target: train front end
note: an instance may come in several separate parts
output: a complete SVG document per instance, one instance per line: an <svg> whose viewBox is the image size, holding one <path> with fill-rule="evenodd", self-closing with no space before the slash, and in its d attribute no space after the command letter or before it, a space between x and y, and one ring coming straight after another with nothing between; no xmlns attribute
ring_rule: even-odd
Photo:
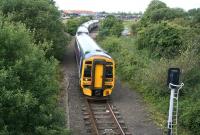
<svg viewBox="0 0 200 135"><path fill-rule="evenodd" d="M111 94L114 87L115 79L115 64L112 58L110 58L102 56L94 56L84 60L83 61L81 77L81 87L83 91L83 94L88 96L97 98L100 97L107 97Z"/></svg>

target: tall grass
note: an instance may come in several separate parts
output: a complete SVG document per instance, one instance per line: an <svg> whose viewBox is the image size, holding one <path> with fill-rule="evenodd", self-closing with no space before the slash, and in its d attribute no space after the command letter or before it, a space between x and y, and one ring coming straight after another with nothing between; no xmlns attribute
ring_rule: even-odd
<svg viewBox="0 0 200 135"><path fill-rule="evenodd" d="M116 62L117 72L118 76L123 80L129 82L130 86L142 94L145 100L151 105L152 113L154 113L154 117L162 127L166 127L169 102L169 92L167 84L166 86L167 72L168 68L173 67L179 67L182 72L181 80L186 84L180 93L179 122L180 127L179 134L189 135L190 133L187 131L191 131L193 135L200 135L200 129L199 127L200 123L200 99L197 97L200 97L200 76L199 61L199 57L196 52L198 51L193 45L197 46L198 43L189 43L186 51L182 52L180 56L175 57L175 58L170 60L162 58L160 59L155 59L149 58L149 54L144 50L138 50L133 37L129 38L125 37L125 38L108 37L100 42L103 48L110 53Z"/></svg>

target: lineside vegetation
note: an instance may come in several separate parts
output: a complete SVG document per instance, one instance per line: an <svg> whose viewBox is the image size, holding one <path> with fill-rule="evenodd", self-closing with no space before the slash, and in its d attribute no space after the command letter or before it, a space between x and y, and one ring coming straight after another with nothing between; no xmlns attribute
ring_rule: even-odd
<svg viewBox="0 0 200 135"><path fill-rule="evenodd" d="M45 42L49 42L50 46L39 46L42 48L46 51L46 57L50 57L53 56L59 60L61 60L65 51L65 47L69 40L69 36L68 38L64 33L64 26L61 21L60 18L60 13L57 8L56 8L54 3L53 0L1 0L0 3L0 11L2 12L4 16L9 17L12 22L20 22L24 24L25 24L26 28L33 32L34 38L34 42L37 44Z"/></svg>
<svg viewBox="0 0 200 135"><path fill-rule="evenodd" d="M0 134L3 135L66 135L70 133L65 126L65 122L64 111L58 107L59 82L58 81L59 76L58 71L58 59L61 59L67 42L69 41L64 34L64 28L59 19L60 15L52 0L1 0L0 3Z"/></svg>
<svg viewBox="0 0 200 135"><path fill-rule="evenodd" d="M66 23L65 24L65 31L71 35L72 36L74 36L75 35L77 30L79 26L85 22L89 21L91 18L89 17L82 17L78 18L72 18L68 19Z"/></svg>
<svg viewBox="0 0 200 135"><path fill-rule="evenodd" d="M136 23L133 21L132 30L133 36L129 37L119 37L111 35L105 38L98 38L102 47L112 55L116 61L117 72L119 77L123 80L128 82L131 86L142 94L147 102L151 104L156 111L162 114L161 119L155 116L159 123L164 127L166 127L166 123L168 111L169 91L166 85L167 71L169 67L178 67L182 69L182 76L181 80L186 84L180 94L179 118L179 134L183 135L187 135L191 134L196 135L200 135L200 102L199 98L200 88L200 73L199 60L200 56L199 52L200 42L200 21L199 19L200 9L192 9L187 12L178 8L170 8L164 3L157 0L153 0L143 15L140 21Z"/></svg>

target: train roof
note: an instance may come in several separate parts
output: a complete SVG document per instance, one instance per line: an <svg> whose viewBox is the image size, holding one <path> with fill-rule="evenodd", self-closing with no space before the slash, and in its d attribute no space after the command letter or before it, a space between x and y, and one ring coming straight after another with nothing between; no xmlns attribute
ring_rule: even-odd
<svg viewBox="0 0 200 135"><path fill-rule="evenodd" d="M91 20L89 21L84 23L81 25L87 28L89 28L90 25L94 23L98 23L100 21L96 20Z"/></svg>
<svg viewBox="0 0 200 135"><path fill-rule="evenodd" d="M83 33L84 34L80 34L79 36L76 36L76 37L81 49L85 56L85 58L88 58L95 55L98 55L106 57L111 58L103 49L99 47L95 41L88 35Z"/></svg>
<svg viewBox="0 0 200 135"><path fill-rule="evenodd" d="M88 22L86 22L81 25L85 27L88 29L90 25L90 23Z"/></svg>
<svg viewBox="0 0 200 135"><path fill-rule="evenodd" d="M77 34L78 33L80 32L81 33L89 33L88 29L86 27L80 26L79 26L77 30Z"/></svg>
<svg viewBox="0 0 200 135"><path fill-rule="evenodd" d="M100 21L98 20L93 20L92 19L93 23L98 23Z"/></svg>

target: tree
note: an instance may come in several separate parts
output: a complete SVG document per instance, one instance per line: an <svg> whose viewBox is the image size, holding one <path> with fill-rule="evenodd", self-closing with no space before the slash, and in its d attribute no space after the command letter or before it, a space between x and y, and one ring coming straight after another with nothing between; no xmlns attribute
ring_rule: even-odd
<svg viewBox="0 0 200 135"><path fill-rule="evenodd" d="M158 24L154 24L150 25L144 29L139 32L138 35L137 39L138 49L148 49L150 53L149 54L153 57L162 58L160 57L171 58L175 58L173 57L179 55L181 51L179 51L185 47L182 46L183 42L182 39L180 35L180 30L173 26L169 25L166 23L160 23Z"/></svg>
<svg viewBox="0 0 200 135"><path fill-rule="evenodd" d="M27 28L34 32L34 37L35 41L37 44L41 42L42 43L46 41L48 42L52 42L52 46L48 50L46 55L49 57L51 56L55 56L56 58L61 59L65 50L66 49L64 49L68 41L63 31L64 27L60 20L60 13L52 0L1 0L0 3L0 9L5 16L10 16L11 20L14 22L21 22L25 24Z"/></svg>
<svg viewBox="0 0 200 135"><path fill-rule="evenodd" d="M166 8L167 8L166 4L165 3L158 0L152 0L150 4L149 3L148 7L144 13L141 19L139 25L140 23L140 27L144 27L148 25L151 19L150 20L152 12L159 9Z"/></svg>
<svg viewBox="0 0 200 135"><path fill-rule="evenodd" d="M72 18L66 21L68 22L65 24L66 32L72 35L73 37L75 35L78 27L85 22L89 21L91 19L87 17L82 17L78 18Z"/></svg>
<svg viewBox="0 0 200 135"><path fill-rule="evenodd" d="M200 8L196 8L198 9L192 9L188 11L189 18L192 20L191 23L191 27L193 27L199 29L200 27Z"/></svg>
<svg viewBox="0 0 200 135"><path fill-rule="evenodd" d="M1 40L0 49L0 115L0 134L11 135L44 135L48 134L53 135L63 135L67 132L64 128L64 124L63 115L60 110L56 106L56 96L59 88L56 80L57 74L56 70L58 62L53 58L49 58L49 60L45 58L45 52L38 47L38 45L34 44L34 40L32 35L29 30L26 29L25 26L19 23L11 23L6 20L9 20L0 16L0 42ZM43 43L42 46L47 46L48 43Z"/></svg>
<svg viewBox="0 0 200 135"><path fill-rule="evenodd" d="M120 36L123 29L123 25L122 21L113 16L109 15L111 16L108 16L101 22L99 32L100 36L102 37L110 35L117 36L119 37Z"/></svg>
<svg viewBox="0 0 200 135"><path fill-rule="evenodd" d="M145 27L151 24L152 23L158 23L164 20L171 20L175 18L184 17L186 16L186 14L183 9L177 8L170 8L166 6L166 4L158 0L153 0L149 5L147 9L144 13L144 14L141 19L139 24L141 28L142 27Z"/></svg>

